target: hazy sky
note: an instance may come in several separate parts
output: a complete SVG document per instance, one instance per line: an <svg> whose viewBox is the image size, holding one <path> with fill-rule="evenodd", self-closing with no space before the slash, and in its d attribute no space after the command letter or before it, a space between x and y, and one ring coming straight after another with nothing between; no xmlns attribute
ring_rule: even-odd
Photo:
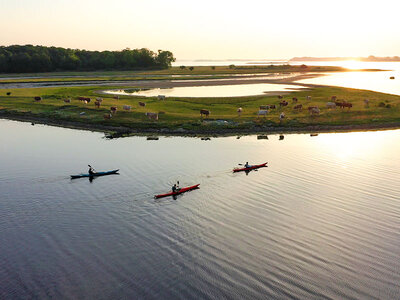
<svg viewBox="0 0 400 300"><path fill-rule="evenodd" d="M205 0L194 1L166 0L112 0L0 0L0 45L25 44L56 46L94 50L120 50L127 47L171 50L178 59L269 58L290 58L294 56L367 56L371 54L378 56L387 56L400 55L400 32L399 1L310 0L296 1L283 0L269 1L249 0L245 1Z"/></svg>

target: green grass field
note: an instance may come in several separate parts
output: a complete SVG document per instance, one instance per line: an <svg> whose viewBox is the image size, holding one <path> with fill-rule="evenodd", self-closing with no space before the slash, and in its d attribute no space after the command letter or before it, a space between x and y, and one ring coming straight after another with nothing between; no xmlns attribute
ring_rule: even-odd
<svg viewBox="0 0 400 300"><path fill-rule="evenodd" d="M223 127L206 121L219 120L225 120L229 123L223 126L230 128L244 129L262 125L286 128L299 128L311 125L345 125L380 124L400 122L400 96L391 95L362 90L334 87L320 87L309 90L292 92L283 97L290 103L287 107L279 108L279 99L275 96L258 96L227 98L171 98L161 101L156 98L135 97L123 96L118 100L109 95L100 95L95 92L113 88L109 86L105 87L70 87L11 89L0 89L0 114L11 116L18 115L32 116L55 121L71 121L81 124L106 125L116 127L121 126L137 130L145 128L164 129L182 128L198 132L218 130ZM352 109L327 109L326 104L334 95L353 104ZM277 104L277 109L271 111L267 117L258 117L257 113L260 105L270 105ZM106 120L103 116L109 112L111 106L116 106L119 110L112 119ZM320 116L310 116L307 106L318 106L321 110ZM304 108L301 112L293 109L292 97L297 97ZM206 109L211 111L210 116L203 123L199 113L200 109ZM146 112L160 113L158 121L149 120L145 115ZM104 99L101 108L94 108L94 98L100 96ZM76 99L80 96L85 96L93 99L88 105ZM287 117L280 123L279 114L283 111ZM40 96L44 99L38 103L33 100L33 96ZM132 111L123 111L123 105L131 105ZM365 107L363 99L370 99L369 108ZM243 107L242 116L238 116L237 107ZM64 103L63 98L72 98L71 104ZM146 108L138 105L139 101L146 102ZM305 100L307 95L313 98L309 101ZM10 96L6 96L6 92L11 92Z"/></svg>

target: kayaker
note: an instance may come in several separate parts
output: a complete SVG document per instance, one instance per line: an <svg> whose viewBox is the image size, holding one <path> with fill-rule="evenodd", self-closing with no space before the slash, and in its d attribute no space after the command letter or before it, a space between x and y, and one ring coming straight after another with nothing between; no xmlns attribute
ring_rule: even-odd
<svg viewBox="0 0 400 300"><path fill-rule="evenodd" d="M172 191L174 194L177 190L177 186L175 183L172 187Z"/></svg>
<svg viewBox="0 0 400 300"><path fill-rule="evenodd" d="M90 166L92 165L88 165L89 167L88 173L91 175L95 173L95 170Z"/></svg>
<svg viewBox="0 0 400 300"><path fill-rule="evenodd" d="M252 166L248 164L250 163L246 162L244 166L246 167L244 168L248 168Z"/></svg>

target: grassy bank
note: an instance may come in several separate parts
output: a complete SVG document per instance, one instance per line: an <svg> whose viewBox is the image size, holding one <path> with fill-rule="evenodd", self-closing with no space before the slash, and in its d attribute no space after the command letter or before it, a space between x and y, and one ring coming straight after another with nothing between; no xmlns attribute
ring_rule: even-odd
<svg viewBox="0 0 400 300"><path fill-rule="evenodd" d="M320 128L347 126L383 127L387 124L400 124L400 96L385 94L369 91L335 87L317 87L310 90L293 92L283 97L290 103L287 107L279 108L279 99L275 96L256 96L229 98L168 98L162 102L155 98L133 97L122 97L118 100L109 95L102 95L103 101L101 108L95 108L93 101L87 104L75 99L80 96L85 96L94 98L99 96L98 91L112 87L100 87L68 87L46 88L16 89L0 89L0 117L21 117L34 120L42 120L62 124L67 121L77 127L94 128L116 128L120 130L137 132L144 131L215 133L221 133L225 131L246 132L275 130L298 130L309 127ZM352 109L327 109L326 104L334 95L353 104ZM258 117L257 113L260 105L270 105L277 104L277 109L271 111L267 117ZM311 117L307 109L308 106L318 106L321 110L320 115ZM108 114L111 106L115 106L119 109L114 117L108 120L104 119L103 115ZM303 111L297 111L293 109L292 97L299 98L298 104L303 104ZM151 121L145 116L146 112L159 113L159 121ZM200 109L206 109L211 111L210 117L202 120L199 113ZM283 122L279 122L279 115L283 111L286 116ZM33 96L40 96L44 99L38 103L33 100ZM123 111L123 105L131 105L132 111ZM243 107L243 112L239 118L237 113L237 107ZM63 98L72 98L72 103L64 103ZM369 107L365 107L363 99L369 99ZM138 101L146 102L146 107L139 106ZM6 92L11 92L11 96L6 96ZM306 100L306 96L311 96L311 100Z"/></svg>
<svg viewBox="0 0 400 300"><path fill-rule="evenodd" d="M238 66L234 67L224 66L197 66L190 70L188 66L183 69L179 67L173 67L164 70L136 71L107 71L85 72L63 72L41 73L17 74L0 74L0 83L36 82L51 81L89 81L93 80L114 81L122 81L147 79L160 79L160 76L173 75L182 77L178 79L184 79L188 76L194 76L198 75L211 77L224 75L253 74L273 73L310 72L338 72L349 71L341 67L317 66L306 66L308 67L285 65L277 66Z"/></svg>

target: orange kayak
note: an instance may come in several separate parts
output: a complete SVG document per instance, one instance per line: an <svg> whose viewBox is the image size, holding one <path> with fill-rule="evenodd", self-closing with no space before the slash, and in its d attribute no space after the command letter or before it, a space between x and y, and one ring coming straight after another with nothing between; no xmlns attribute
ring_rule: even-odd
<svg viewBox="0 0 400 300"><path fill-rule="evenodd" d="M244 168L239 168L233 169L233 172L248 171L264 167L267 167L267 164L268 162L265 163L257 165L253 165L247 168L246 167Z"/></svg>

